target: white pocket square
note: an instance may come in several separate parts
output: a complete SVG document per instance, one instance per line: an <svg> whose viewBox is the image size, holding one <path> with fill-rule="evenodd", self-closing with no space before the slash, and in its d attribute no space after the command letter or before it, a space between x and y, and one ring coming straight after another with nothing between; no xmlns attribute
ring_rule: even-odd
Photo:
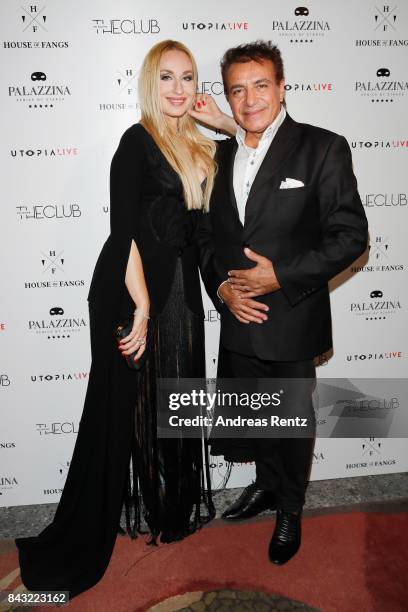
<svg viewBox="0 0 408 612"><path fill-rule="evenodd" d="M283 181L281 181L280 188L281 189L296 188L305 186L303 182L296 179L291 178L287 178Z"/></svg>

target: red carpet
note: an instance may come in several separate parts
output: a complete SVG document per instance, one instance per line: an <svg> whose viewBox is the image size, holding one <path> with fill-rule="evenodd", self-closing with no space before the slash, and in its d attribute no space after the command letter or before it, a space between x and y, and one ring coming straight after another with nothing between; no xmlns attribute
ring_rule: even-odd
<svg viewBox="0 0 408 612"><path fill-rule="evenodd" d="M151 606L172 596L186 592L226 588L268 592L299 600L324 612L402 612L408 609L408 513L354 513L308 517L303 518L303 538L301 550L286 566L274 567L267 559L267 548L274 524L274 520L261 520L233 526L218 522L179 543L154 547L146 546L143 538L132 542L128 537L118 536L110 565L102 580L91 590L73 599L69 606L70 611L113 610L127 612L146 611ZM12 551L0 556L0 579L3 589L13 589L21 583L19 575L9 584L4 584L4 577L17 568L17 553ZM51 608L35 608L47 611Z"/></svg>

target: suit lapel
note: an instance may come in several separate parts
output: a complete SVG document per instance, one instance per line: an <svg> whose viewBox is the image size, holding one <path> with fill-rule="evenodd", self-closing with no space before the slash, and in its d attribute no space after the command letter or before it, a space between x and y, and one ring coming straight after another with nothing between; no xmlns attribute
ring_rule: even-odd
<svg viewBox="0 0 408 612"><path fill-rule="evenodd" d="M256 212L256 208L263 203L256 197L260 189L265 182L270 180L278 171L280 167L288 156L290 155L297 145L300 135L300 127L298 123L293 120L288 114L277 132L264 158L252 185L248 197L246 205L245 226L252 215Z"/></svg>
<svg viewBox="0 0 408 612"><path fill-rule="evenodd" d="M236 139L234 137L233 141L233 145L231 148L229 163L229 170L228 181L229 185L230 199L236 212L238 216L238 208L236 199L235 194L233 182L234 170L234 165L235 157L238 146Z"/></svg>

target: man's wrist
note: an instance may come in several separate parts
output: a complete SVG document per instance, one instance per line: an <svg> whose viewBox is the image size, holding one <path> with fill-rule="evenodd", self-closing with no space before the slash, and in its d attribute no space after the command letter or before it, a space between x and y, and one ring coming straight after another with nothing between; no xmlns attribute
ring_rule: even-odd
<svg viewBox="0 0 408 612"><path fill-rule="evenodd" d="M229 280L224 280L219 286L216 293L221 303L224 303L224 301L221 296L219 292L221 288L224 284L229 282Z"/></svg>

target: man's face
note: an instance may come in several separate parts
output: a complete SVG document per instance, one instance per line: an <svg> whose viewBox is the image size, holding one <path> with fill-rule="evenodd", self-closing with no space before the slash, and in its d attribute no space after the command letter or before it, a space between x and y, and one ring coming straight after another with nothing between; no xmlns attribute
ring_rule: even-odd
<svg viewBox="0 0 408 612"><path fill-rule="evenodd" d="M275 68L271 60L251 61L243 63L235 63L230 66L226 75L227 96L235 121L249 134L256 134L261 135L277 116L280 110L280 106L284 96L284 80L277 84L275 77Z"/></svg>

